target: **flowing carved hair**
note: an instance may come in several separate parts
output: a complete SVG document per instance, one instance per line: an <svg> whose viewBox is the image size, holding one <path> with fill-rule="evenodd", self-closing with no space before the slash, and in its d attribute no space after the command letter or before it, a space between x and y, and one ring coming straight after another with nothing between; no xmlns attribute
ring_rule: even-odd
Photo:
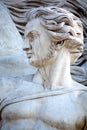
<svg viewBox="0 0 87 130"><path fill-rule="evenodd" d="M33 19L39 18L42 25L43 26L45 27L51 37L54 42L55 43L59 45L64 45L60 43L62 43L63 40L64 42L66 47L70 50L72 56L73 53L73 56L71 57L74 61L73 62L80 56L83 50L83 27L81 22L79 18L74 15L70 12L64 9L56 7L57 6L51 6L49 7L42 7L34 8L30 10L29 11L27 14L27 18L28 22L32 20ZM26 36L28 32L28 31L26 28L25 33Z"/></svg>

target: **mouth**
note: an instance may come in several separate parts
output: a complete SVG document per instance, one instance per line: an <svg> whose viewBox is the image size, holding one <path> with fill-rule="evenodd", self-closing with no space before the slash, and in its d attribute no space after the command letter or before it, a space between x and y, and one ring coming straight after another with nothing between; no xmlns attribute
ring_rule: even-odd
<svg viewBox="0 0 87 130"><path fill-rule="evenodd" d="M29 60L32 56L32 53L26 53L28 59L29 57Z"/></svg>

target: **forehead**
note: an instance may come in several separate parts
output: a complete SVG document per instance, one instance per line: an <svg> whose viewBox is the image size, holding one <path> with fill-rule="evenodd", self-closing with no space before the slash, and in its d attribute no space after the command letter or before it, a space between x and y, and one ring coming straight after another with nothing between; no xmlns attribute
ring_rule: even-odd
<svg viewBox="0 0 87 130"><path fill-rule="evenodd" d="M34 19L29 22L28 23L26 26L25 31L25 36L27 36L30 32L35 31L39 33L39 34L43 33L41 32L45 30L43 26L40 24L40 20L38 19Z"/></svg>

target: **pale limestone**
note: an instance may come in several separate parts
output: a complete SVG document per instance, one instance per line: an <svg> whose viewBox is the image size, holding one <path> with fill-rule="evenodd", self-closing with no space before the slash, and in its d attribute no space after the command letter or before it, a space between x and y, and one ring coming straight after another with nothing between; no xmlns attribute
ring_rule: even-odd
<svg viewBox="0 0 87 130"><path fill-rule="evenodd" d="M0 2L0 56L14 55L22 53L21 49L22 50L23 41L17 29L16 28L15 24L13 23L11 18L10 17L9 12L3 3Z"/></svg>
<svg viewBox="0 0 87 130"><path fill-rule="evenodd" d="M11 82L9 80L8 90L9 91L6 95L4 91L4 96L2 96L2 102L0 107L1 111L1 115L2 123L1 130L79 130L87 130L86 120L87 122L87 104L86 106L87 98L87 88L84 86L76 82L71 78L70 69L70 64L74 62L81 54L83 47L83 30L82 25L79 19L70 13L65 10L54 7L45 8L41 7L31 11L29 15L29 20L25 30L25 42L24 49L30 64L38 68L37 72L27 81L26 78L18 82L18 87L17 84L11 87ZM55 19L60 20L56 18L54 19L54 15L55 16L60 14L64 14L58 17L60 18L65 15L64 19L62 18L59 22L61 23L56 22ZM56 30L56 33L50 29L55 29L55 25L59 26L60 30ZM41 17L45 10L45 18L47 18L45 22L42 17ZM50 14L52 12L52 21L49 20ZM48 21L48 25L44 23ZM65 33L61 34L61 30ZM67 24L69 24L69 29L67 25ZM37 14L38 18L35 17ZM65 20L65 16L66 17L67 20ZM78 34L80 36L78 39ZM11 88L9 90L9 85ZM32 14L34 14L33 16L32 18ZM59 12L55 11L58 10ZM40 17L39 12L41 15ZM71 21L68 20L72 19Z"/></svg>
<svg viewBox="0 0 87 130"><path fill-rule="evenodd" d="M45 7L46 6L52 6L56 5L57 6L68 10L69 11L70 11L80 18L81 22L82 21L84 28L84 50L82 55L72 67L71 65L71 74L73 79L78 82L86 86L87 86L87 59L86 61L87 53L87 24L87 3L86 5L87 1L86 0L80 1L82 0L75 0L73 4L73 0L55 0L51 2L49 1L51 0L40 0L40 2L37 0L36 0L32 2L32 0L23 0L25 1L21 0L17 0L19 1L15 0L14 1L12 0L2 0L5 4L9 10L11 16L20 33L23 35L24 34L25 26L27 22L27 12L29 12L29 10L38 6L38 7L41 6ZM20 7L22 8L19 8ZM21 23L23 24L20 24Z"/></svg>
<svg viewBox="0 0 87 130"><path fill-rule="evenodd" d="M16 27L11 18L8 10L5 5L1 2L0 3L0 90L3 90L1 91L0 92L0 100L1 100L5 93L9 92L10 89L12 89L22 81L23 77L27 75L35 73L34 72L34 68L30 66L29 67L28 61L25 54L23 53L23 49L22 49L24 42Z"/></svg>
<svg viewBox="0 0 87 130"><path fill-rule="evenodd" d="M23 52L22 48L23 46L24 41L23 40L16 27L11 18L9 14L9 11L8 10L2 2L0 2L0 57L1 55L0 60L0 77L16 76L27 75L29 73L33 73L33 68L29 69L27 59Z"/></svg>

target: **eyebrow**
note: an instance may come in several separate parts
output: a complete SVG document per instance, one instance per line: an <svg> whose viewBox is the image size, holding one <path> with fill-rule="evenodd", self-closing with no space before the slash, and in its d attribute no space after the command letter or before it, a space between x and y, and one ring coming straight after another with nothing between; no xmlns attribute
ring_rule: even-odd
<svg viewBox="0 0 87 130"><path fill-rule="evenodd" d="M32 31L30 31L27 36L29 37L34 36L36 37L40 35L38 32L39 31L34 30Z"/></svg>

